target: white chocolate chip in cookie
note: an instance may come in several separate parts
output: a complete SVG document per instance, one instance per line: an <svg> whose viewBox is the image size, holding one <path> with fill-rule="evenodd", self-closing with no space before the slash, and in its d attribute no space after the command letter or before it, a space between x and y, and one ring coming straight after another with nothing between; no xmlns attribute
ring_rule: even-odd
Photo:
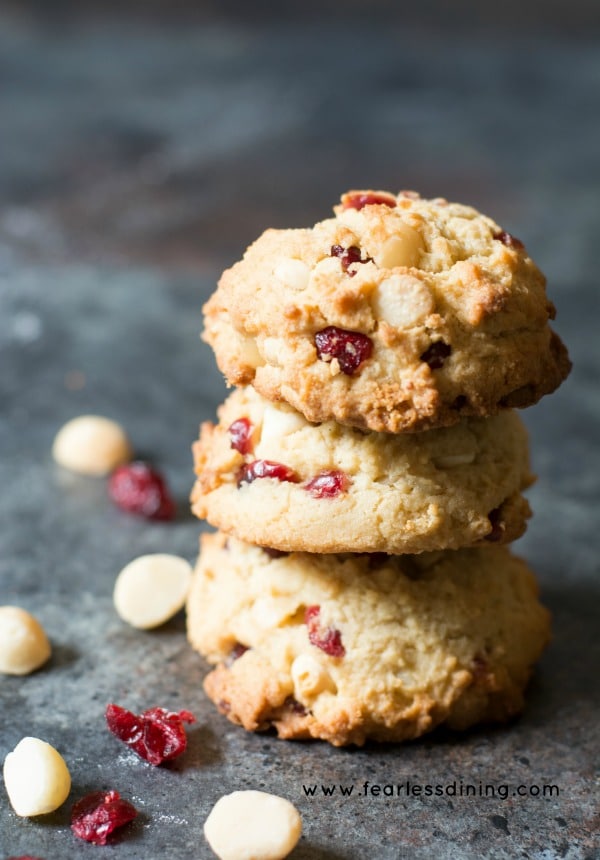
<svg viewBox="0 0 600 860"><path fill-rule="evenodd" d="M404 328L414 326L423 321L434 309L434 301L429 289L419 280L409 275L392 275L380 283L375 293L373 303L376 316L396 328Z"/></svg>
<svg viewBox="0 0 600 860"><path fill-rule="evenodd" d="M62 805L70 792L71 778L66 763L56 749L46 742L34 737L25 737L5 759L3 773L6 790L11 804L16 814L23 817L42 815L52 812Z"/></svg>
<svg viewBox="0 0 600 860"><path fill-rule="evenodd" d="M344 208L339 211L338 216L338 221L348 228L360 239L367 229L367 221L363 212L353 208Z"/></svg>
<svg viewBox="0 0 600 860"><path fill-rule="evenodd" d="M300 838L302 825L301 818L295 807L286 799L260 791L249 790L234 792L219 799L213 808L204 825L204 834L211 848L220 860L283 860L293 849Z"/></svg>
<svg viewBox="0 0 600 860"><path fill-rule="evenodd" d="M37 620L28 612L18 607L12 606L1 606L0 611L0 673L15 675L25 675L34 671L47 661L51 653L51 647L45 632Z"/></svg>
<svg viewBox="0 0 600 860"><path fill-rule="evenodd" d="M336 692L336 687L329 673L314 657L302 653L293 662L291 668L291 674L294 687L294 695L297 700L302 701L306 698L314 697L323 692Z"/></svg>
<svg viewBox="0 0 600 860"><path fill-rule="evenodd" d="M395 227L394 234L388 238L375 256L375 261L380 268L413 267L417 265L424 247L423 239L419 232L407 224L400 222Z"/></svg>
<svg viewBox="0 0 600 860"><path fill-rule="evenodd" d="M138 557L123 568L116 580L113 594L114 604L119 616L134 627L141 629L150 629L163 624L183 608L190 585L192 572L191 565L184 559L170 554L154 554Z"/></svg>
<svg viewBox="0 0 600 860"><path fill-rule="evenodd" d="M266 630L281 625L290 614L289 608L285 602L269 596L263 596L257 600L252 608L251 613L252 622L259 628Z"/></svg>
<svg viewBox="0 0 600 860"><path fill-rule="evenodd" d="M254 337L242 335L236 333L235 341L231 344L243 364L252 367L260 367L263 363Z"/></svg>
<svg viewBox="0 0 600 860"><path fill-rule="evenodd" d="M290 408L285 406L269 406L265 408L262 427L261 437L261 441L267 441L276 440L300 430L304 429L307 425L306 419L301 414Z"/></svg>
<svg viewBox="0 0 600 860"><path fill-rule="evenodd" d="M56 435L51 453L58 464L74 472L87 475L100 476L106 475L120 465L129 461L132 456L132 447L123 428L113 420L98 415L82 415L66 423Z"/></svg>
<svg viewBox="0 0 600 860"><path fill-rule="evenodd" d="M279 262L274 270L274 274L277 279L286 286L294 290L299 292L305 289L308 284L310 274L310 270L307 264L298 259L286 258Z"/></svg>
<svg viewBox="0 0 600 860"><path fill-rule="evenodd" d="M277 366L282 359L282 355L285 349L285 344L281 337L269 337L263 339L261 347L265 360L269 363Z"/></svg>

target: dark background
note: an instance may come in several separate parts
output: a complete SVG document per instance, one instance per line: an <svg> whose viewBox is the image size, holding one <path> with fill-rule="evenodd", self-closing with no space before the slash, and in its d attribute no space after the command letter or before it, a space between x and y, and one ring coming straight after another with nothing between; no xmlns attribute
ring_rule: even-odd
<svg viewBox="0 0 600 860"><path fill-rule="evenodd" d="M600 5L592 2L308 2L304 3L46 2L0 3L0 601L24 606L40 618L54 643L50 665L29 678L0 678L0 758L28 733L50 741L65 755L73 776L72 800L93 789L116 788L140 808L141 818L108 853L122 858L209 858L201 826L217 797L236 788L262 788L289 797L304 814L304 835L292 858L323 860L414 858L590 858L598 856L594 767L598 751L598 632L599 364L597 265L600 228ZM409 188L475 205L521 239L547 275L558 313L556 328L570 347L575 370L560 391L526 412L538 482L529 495L536 515L517 549L539 573L543 600L554 613L554 638L533 680L524 717L508 727L453 736L441 732L414 744L346 750L246 734L217 715L200 688L206 665L186 646L182 615L152 634L129 630L114 614L111 595L115 576L126 562L146 552L172 552L194 559L200 525L188 515L186 498L192 482L190 447L200 421L210 418L226 391L209 349L200 343L201 307L222 271L267 226L302 226L327 216L343 191L353 187ZM64 421L88 411L122 420L137 447L164 469L181 503L176 523L155 526L123 515L108 502L104 482L67 474L51 463L51 440ZM102 721L109 700L138 710L154 705L192 709L198 717L185 758L167 768L151 769L111 738ZM303 798L302 783L364 783L558 784L560 797L490 798ZM35 822L16 818L3 795L0 799L0 853L79 859L100 850L77 841L68 829L68 807Z"/></svg>

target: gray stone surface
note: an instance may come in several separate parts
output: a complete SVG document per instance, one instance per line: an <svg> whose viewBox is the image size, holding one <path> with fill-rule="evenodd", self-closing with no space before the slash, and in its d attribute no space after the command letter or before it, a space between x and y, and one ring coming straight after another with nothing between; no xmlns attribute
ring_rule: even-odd
<svg viewBox="0 0 600 860"><path fill-rule="evenodd" d="M290 798L303 813L305 829L294 860L527 858L597 858L598 652L599 363L597 264L600 223L600 54L591 4L582 16L585 32L570 15L568 38L557 29L509 27L494 30L497 3L477 22L445 18L442 30L431 3L431 21L398 15L371 16L327 3L328 17L262 19L260 24L229 17L65 14L55 20L14 4L0 7L0 187L5 204L0 222L0 602L22 605L40 617L55 646L51 664L28 678L0 677L0 758L26 733L45 738L63 752L73 775L73 800L91 789L116 788L139 807L140 818L108 852L112 858L209 858L201 827L213 802L227 790L260 787ZM455 735L439 733L412 744L344 750L247 734L217 715L200 688L206 665L186 646L183 616L150 634L131 630L115 616L111 596L115 574L133 557L158 550L194 558L200 525L187 514L186 499L192 481L190 447L200 421L211 417L225 390L209 350L199 342L200 310L220 271L266 226L307 224L326 213L344 189L363 186L416 188L478 205L523 239L549 276L549 292L559 308L557 328L572 350L574 374L558 393L526 412L538 482L529 495L536 515L518 548L539 573L544 601L554 612L554 638L533 680L524 717L507 727ZM122 514L107 499L104 481L71 476L54 465L49 454L54 432L71 416L91 411L116 417L127 427L138 449L164 469L181 503L176 523L152 525ZM197 713L187 756L167 767L152 769L110 736L102 718L109 700L140 710L156 704ZM0 854L68 860L98 853L71 835L67 807L40 820L18 820L0 788ZM404 786L402 796L362 795L364 782ZM443 796L406 796L406 782L443 786ZM495 786L497 797L459 796L465 785ZM320 786L355 786L351 797L324 796ZM560 796L540 796L544 785L559 786ZM517 784L541 793L516 797ZM302 785L318 786L316 796L307 798Z"/></svg>

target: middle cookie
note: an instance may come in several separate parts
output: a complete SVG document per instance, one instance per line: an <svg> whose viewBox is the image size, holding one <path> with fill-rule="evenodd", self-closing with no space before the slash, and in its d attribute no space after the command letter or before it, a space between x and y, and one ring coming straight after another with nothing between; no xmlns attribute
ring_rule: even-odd
<svg viewBox="0 0 600 860"><path fill-rule="evenodd" d="M520 492L531 483L526 428L513 410L484 419L466 419L459 424L418 434L393 435L349 428L332 421L312 425L289 406L270 402L250 387L235 390L219 409L219 425L205 422L193 450L197 480L192 495L192 512L220 529L250 543L281 550L323 553L358 552L414 553L471 546L483 541L511 542L524 532L530 508Z"/></svg>

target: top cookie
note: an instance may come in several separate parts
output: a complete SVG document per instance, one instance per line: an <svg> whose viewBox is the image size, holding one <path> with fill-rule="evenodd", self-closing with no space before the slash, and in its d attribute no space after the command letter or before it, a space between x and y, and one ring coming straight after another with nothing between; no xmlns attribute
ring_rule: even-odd
<svg viewBox="0 0 600 860"><path fill-rule="evenodd" d="M360 428L399 433L455 424L464 415L488 416L504 407L526 407L556 388L571 368L565 346L547 324L555 312L545 293L545 279L520 242L475 209L441 199L426 200L411 192L352 191L344 194L334 216L309 229L267 230L247 251L242 260L224 272L217 290L205 306L205 340L214 348L218 365L231 384L251 384L270 400L286 400L312 423L331 419Z"/></svg>

